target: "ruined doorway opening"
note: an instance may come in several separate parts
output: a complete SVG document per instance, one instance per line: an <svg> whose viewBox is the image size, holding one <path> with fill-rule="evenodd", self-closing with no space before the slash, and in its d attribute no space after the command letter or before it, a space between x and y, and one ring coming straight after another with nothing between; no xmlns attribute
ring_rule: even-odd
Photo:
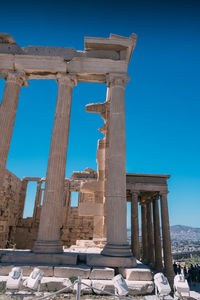
<svg viewBox="0 0 200 300"><path fill-rule="evenodd" d="M28 182L28 183L26 195L24 208L23 215L23 219L29 217L33 217L33 213L35 204L35 199L37 187L37 182L33 181L32 181Z"/></svg>
<svg viewBox="0 0 200 300"><path fill-rule="evenodd" d="M71 207L78 207L79 201L79 192L71 192Z"/></svg>

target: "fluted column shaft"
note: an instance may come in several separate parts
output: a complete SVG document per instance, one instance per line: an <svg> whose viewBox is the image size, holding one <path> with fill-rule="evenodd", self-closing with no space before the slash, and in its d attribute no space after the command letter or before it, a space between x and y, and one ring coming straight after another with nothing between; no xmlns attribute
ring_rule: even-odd
<svg viewBox="0 0 200 300"><path fill-rule="evenodd" d="M141 217L142 223L141 221L142 225L141 223L142 231L142 244L143 254L142 259L143 257L143 262L146 263L148 259L148 255L147 240L147 220L146 207L146 203L142 202L141 205Z"/></svg>
<svg viewBox="0 0 200 300"><path fill-rule="evenodd" d="M160 227L159 210L158 201L158 197L154 197L153 202L153 214L154 232L154 236L155 254L155 269L161 271L162 269L162 253L161 242Z"/></svg>
<svg viewBox="0 0 200 300"><path fill-rule="evenodd" d="M110 89L110 104L109 127L109 143L107 165L107 179L105 185L106 206L107 224L107 243L102 252L103 255L118 256L132 256L130 249L127 243L126 208L126 145L125 122L125 87L127 80L127 74L109 74L107 77L107 82Z"/></svg>
<svg viewBox="0 0 200 300"><path fill-rule="evenodd" d="M170 231L169 220L168 208L167 197L167 193L162 193L161 196L161 207L162 227L163 246L164 264L164 268L165 274L171 284L172 284L174 275L172 258L171 243Z"/></svg>
<svg viewBox="0 0 200 300"><path fill-rule="evenodd" d="M22 86L25 82L25 74L22 72L8 72L6 75L6 79L4 92L1 104L0 105L0 189L2 188L4 175L5 170L12 136L15 120L18 103L20 91Z"/></svg>
<svg viewBox="0 0 200 300"><path fill-rule="evenodd" d="M69 75L64 75L64 74L57 77L58 85L58 92L56 108L53 129L52 133L50 151L45 185L43 206L41 212L38 237L33 250L35 252L46 252L50 253L52 252L57 253L62 252L62 247L60 241L60 231L62 215L62 202L64 190L64 185L67 153L70 118L71 111L72 89L73 85L75 85L75 78Z"/></svg>
<svg viewBox="0 0 200 300"><path fill-rule="evenodd" d="M147 207L147 234L148 250L148 264L153 264L154 266L154 248L153 237L153 233L152 216L151 201L148 201L146 205Z"/></svg>
<svg viewBox="0 0 200 300"><path fill-rule="evenodd" d="M139 260L140 258L139 239L139 230L138 213L138 193L136 192L132 192L131 212L131 243L133 255Z"/></svg>

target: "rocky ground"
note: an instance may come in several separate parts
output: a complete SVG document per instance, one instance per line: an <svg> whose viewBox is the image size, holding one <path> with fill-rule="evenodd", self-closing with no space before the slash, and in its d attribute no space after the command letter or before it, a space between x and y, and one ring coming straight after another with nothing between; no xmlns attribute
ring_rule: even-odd
<svg viewBox="0 0 200 300"><path fill-rule="evenodd" d="M102 295L104 296L96 295L89 295L91 296L85 295L81 295L81 300L114 300L118 299L116 297L108 296ZM76 295L74 294L63 294L56 296L52 296L45 299L51 300L49 299L55 300L59 300L63 299L70 300L74 300L76 299ZM0 300L10 300L12 299L21 300L22 298L19 296L11 296L5 294L1 294L0 296ZM144 300L144 297L140 296L137 296L133 297L131 296L126 298L128 299L140 300ZM35 296L26 296L22 299L27 300L35 299L39 299L39 297Z"/></svg>
<svg viewBox="0 0 200 300"><path fill-rule="evenodd" d="M81 295L81 300L117 300L117 298L113 296L97 295ZM197 284L192 284L190 288L191 288L190 300L198 300L200 297L200 283L195 283ZM50 296L45 299L52 300L64 300L62 299L71 300L76 300L76 294L70 294L63 294L55 296ZM22 299L22 297L15 295L8 295L5 291L1 291L0 296L0 300L9 300L13 299L20 300ZM24 293L26 292L22 292L23 298L25 300L39 299L40 297L50 295L50 293L39 293L35 296L28 295L23 294ZM146 296L129 296L124 298L128 299L139 300L147 300L148 297L151 298L152 296L144 297Z"/></svg>

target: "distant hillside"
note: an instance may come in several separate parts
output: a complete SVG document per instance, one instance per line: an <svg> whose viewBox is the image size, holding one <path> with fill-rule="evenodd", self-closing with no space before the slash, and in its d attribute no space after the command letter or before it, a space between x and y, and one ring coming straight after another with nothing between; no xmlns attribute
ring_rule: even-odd
<svg viewBox="0 0 200 300"><path fill-rule="evenodd" d="M195 228L187 226L181 225L175 225L170 227L171 233L171 237L172 241L179 241L183 240L192 241L200 241L200 228ZM131 236L131 232L129 228L127 231L128 240L130 240ZM162 235L162 231L161 229L161 233ZM141 235L141 231L139 234Z"/></svg>
<svg viewBox="0 0 200 300"><path fill-rule="evenodd" d="M200 241L200 228L195 228L187 226L181 225L173 225L175 226L171 226L171 239L173 240L182 241L180 240L196 241Z"/></svg>

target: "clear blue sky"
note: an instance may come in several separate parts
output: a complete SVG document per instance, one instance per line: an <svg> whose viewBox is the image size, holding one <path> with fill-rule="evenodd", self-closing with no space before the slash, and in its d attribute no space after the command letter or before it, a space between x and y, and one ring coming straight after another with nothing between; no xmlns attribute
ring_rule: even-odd
<svg viewBox="0 0 200 300"><path fill-rule="evenodd" d="M136 48L133 54L128 73L131 78L126 90L127 167L127 172L170 174L169 187L169 208L171 225L178 224L190 225L196 227L200 227L200 140L199 136L200 126L200 1L187 0L155 1L106 1L9 1L9 4L1 3L0 10L0 31L10 33L20 46L36 45L47 46L73 47L82 51L84 47L84 36L108 37L110 33L128 36L135 32L139 37ZM25 176L45 176L46 172L50 141L57 94L57 85L55 81L32 81L29 87L23 87L21 91L14 132L7 165L8 169L21 178ZM83 170L87 167L96 168L96 151L97 141L102 135L96 130L104 123L97 114L85 114L85 104L92 102L100 102L105 100L106 92L106 85L80 83L74 88L66 176L71 176L73 170ZM0 79L0 96L3 92L4 82Z"/></svg>

